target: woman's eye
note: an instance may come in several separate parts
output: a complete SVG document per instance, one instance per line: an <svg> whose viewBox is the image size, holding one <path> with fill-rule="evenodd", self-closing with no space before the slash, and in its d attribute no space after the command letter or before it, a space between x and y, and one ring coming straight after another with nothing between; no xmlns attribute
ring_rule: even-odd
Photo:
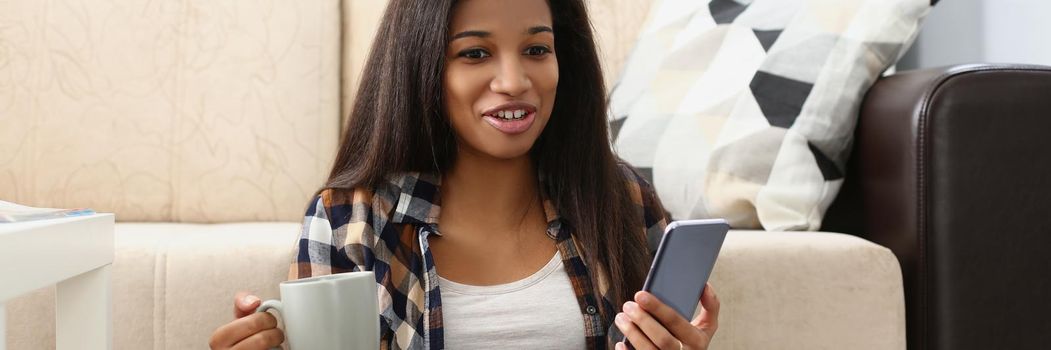
<svg viewBox="0 0 1051 350"><path fill-rule="evenodd" d="M532 56L540 56L551 52L552 51L548 48L544 46L532 46L534 47L530 47L526 50L526 54Z"/></svg>
<svg viewBox="0 0 1051 350"><path fill-rule="evenodd" d="M462 51L457 55L460 57L464 57L470 59L476 60L485 58L490 57L489 53L482 49L470 49Z"/></svg>

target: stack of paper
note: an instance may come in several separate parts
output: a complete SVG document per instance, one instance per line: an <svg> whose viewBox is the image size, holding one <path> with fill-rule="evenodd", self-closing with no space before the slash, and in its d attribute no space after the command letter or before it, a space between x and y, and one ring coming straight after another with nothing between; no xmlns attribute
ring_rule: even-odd
<svg viewBox="0 0 1051 350"><path fill-rule="evenodd" d="M64 209L42 208L30 207L4 201L0 201L0 223L7 223L58 218L62 218L76 216L90 215L95 214L94 210L82 208L78 209Z"/></svg>

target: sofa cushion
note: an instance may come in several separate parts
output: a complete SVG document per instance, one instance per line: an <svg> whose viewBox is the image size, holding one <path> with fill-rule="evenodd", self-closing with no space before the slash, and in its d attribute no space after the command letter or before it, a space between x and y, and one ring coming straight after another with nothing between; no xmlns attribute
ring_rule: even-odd
<svg viewBox="0 0 1051 350"><path fill-rule="evenodd" d="M904 305L901 274L897 261L889 250L856 237L841 234L732 231L728 236L711 278L722 304L720 327L712 347L722 349L905 349ZM239 290L253 291L263 298L278 297L278 284L286 278L300 224L294 223L201 225L180 224L123 224L116 225L116 257L113 268L114 349L204 349L213 329L232 320L232 296ZM54 348L53 288L12 300L8 305L8 350Z"/></svg>
<svg viewBox="0 0 1051 350"><path fill-rule="evenodd" d="M670 213L677 219L724 217L736 228L764 228L768 230L816 230L842 183L858 108L865 92L884 70L894 64L918 33L920 22L930 8L929 0L808 0L798 1L664 0L657 2L610 100L617 151L622 157L648 174Z"/></svg>
<svg viewBox="0 0 1051 350"><path fill-rule="evenodd" d="M323 181L334 158L338 135L339 108L340 0L278 1L161 1L135 0L100 3L84 0L71 0L59 6L46 2L23 0L0 2L0 126L0 198L21 204L46 207L90 207L101 212L114 212L118 221L210 222L300 220L306 202Z"/></svg>

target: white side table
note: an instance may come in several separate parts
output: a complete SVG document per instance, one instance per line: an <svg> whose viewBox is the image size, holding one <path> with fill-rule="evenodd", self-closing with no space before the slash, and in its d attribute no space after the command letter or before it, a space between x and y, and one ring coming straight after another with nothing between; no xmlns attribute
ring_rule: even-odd
<svg viewBox="0 0 1051 350"><path fill-rule="evenodd" d="M112 349L112 320L110 267L114 257L114 214L96 214L87 216L14 223L0 223L0 350L4 350L6 341L4 303L12 298L56 283L56 349Z"/></svg>

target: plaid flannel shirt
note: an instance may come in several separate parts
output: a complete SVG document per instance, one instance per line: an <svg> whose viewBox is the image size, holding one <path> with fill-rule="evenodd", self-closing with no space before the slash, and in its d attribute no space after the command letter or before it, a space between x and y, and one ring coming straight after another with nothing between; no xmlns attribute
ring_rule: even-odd
<svg viewBox="0 0 1051 350"><path fill-rule="evenodd" d="M440 234L438 230L440 176L430 174L406 173L377 188L348 190L326 189L317 196L307 211L289 275L289 280L350 271L374 271L377 282L382 349L444 349L442 310L438 279L433 257L428 247L428 236ZM596 301L595 295L607 295L608 285L601 273L596 287L589 278L589 274L598 272L585 264L578 245L568 225L564 225L546 193L542 193L548 226L547 235L555 241L576 294L589 349L604 349L608 347L606 336L616 310L607 297ZM644 227L639 227L638 233L646 236L652 253L667 223L666 215L651 186L628 165L620 165L629 185L632 199L638 206L638 214L644 217Z"/></svg>

